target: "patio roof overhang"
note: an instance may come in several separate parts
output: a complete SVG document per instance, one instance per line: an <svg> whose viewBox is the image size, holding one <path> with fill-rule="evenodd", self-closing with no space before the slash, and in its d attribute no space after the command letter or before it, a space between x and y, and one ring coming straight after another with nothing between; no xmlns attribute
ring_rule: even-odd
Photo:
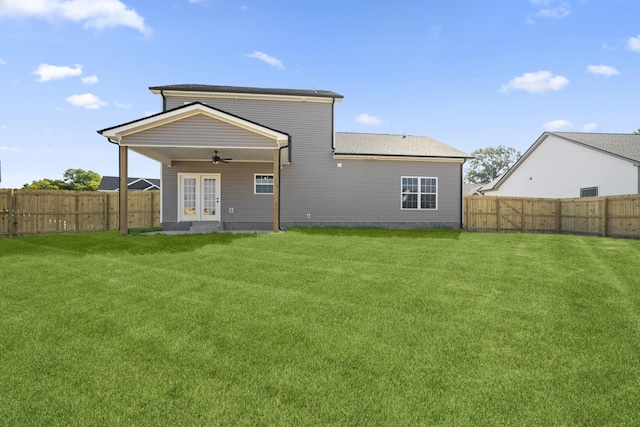
<svg viewBox="0 0 640 427"><path fill-rule="evenodd" d="M128 149L169 166L178 161L204 161L211 162L216 150L221 158L232 158L234 162L272 162L274 172L273 213L274 232L279 230L279 190L280 170L283 164L289 163L290 155L289 145L291 137L287 134L215 108L199 102L193 102L180 107L116 126L97 131L111 142L119 146L119 180L120 184L119 203L120 208L119 227L121 234L128 234L127 182L128 174Z"/></svg>
<svg viewBox="0 0 640 427"><path fill-rule="evenodd" d="M289 163L289 135L237 116L198 102L194 102L181 107L120 125L98 131L103 136L113 143L169 166L175 161L210 161L215 151L222 157L244 162L273 162L273 149L282 149L281 164Z"/></svg>

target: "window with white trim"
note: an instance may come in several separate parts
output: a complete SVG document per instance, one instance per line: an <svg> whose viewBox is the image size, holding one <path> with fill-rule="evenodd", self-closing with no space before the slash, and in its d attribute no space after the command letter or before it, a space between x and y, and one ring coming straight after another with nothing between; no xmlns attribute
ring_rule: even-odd
<svg viewBox="0 0 640 427"><path fill-rule="evenodd" d="M437 178L433 177L401 177L401 209L433 210L437 209Z"/></svg>
<svg viewBox="0 0 640 427"><path fill-rule="evenodd" d="M273 174L254 174L254 194L273 194L274 186L274 178Z"/></svg>

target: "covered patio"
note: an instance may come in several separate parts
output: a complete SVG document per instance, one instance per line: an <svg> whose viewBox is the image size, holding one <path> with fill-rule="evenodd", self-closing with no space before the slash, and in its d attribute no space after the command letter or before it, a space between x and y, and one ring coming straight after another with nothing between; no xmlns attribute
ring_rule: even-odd
<svg viewBox="0 0 640 427"><path fill-rule="evenodd" d="M220 165L231 162L242 164L268 164L273 176L273 231L280 231L280 171L290 160L290 135L220 110L199 102L193 102L180 107L130 122L98 131L103 136L119 147L120 210L119 229L121 234L128 234L128 205L127 200L128 156L129 150L157 161L165 168L171 168L175 165L187 162L203 162L198 164ZM175 194L170 193L168 188L163 188L163 198L176 198L176 213L181 209L176 221L189 221L192 217L194 222L220 220L220 178L223 170L213 170L202 177L202 181L186 175L176 186Z"/></svg>

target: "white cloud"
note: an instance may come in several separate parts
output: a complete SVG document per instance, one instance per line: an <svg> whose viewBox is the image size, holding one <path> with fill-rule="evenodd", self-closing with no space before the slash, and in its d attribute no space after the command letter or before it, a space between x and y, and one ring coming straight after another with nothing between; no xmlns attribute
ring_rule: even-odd
<svg viewBox="0 0 640 427"><path fill-rule="evenodd" d="M0 151L6 151L17 152L20 150L17 148L4 146L0 146Z"/></svg>
<svg viewBox="0 0 640 427"><path fill-rule="evenodd" d="M551 19L562 19L566 17L571 14L571 9L569 5L565 3L560 4L554 7L546 8L541 9L537 12L536 17Z"/></svg>
<svg viewBox="0 0 640 427"><path fill-rule="evenodd" d="M636 36L638 37L629 37L627 41L627 47L631 50L636 52L640 52L640 35Z"/></svg>
<svg viewBox="0 0 640 427"><path fill-rule="evenodd" d="M132 108L132 104L128 104L122 103L116 101L114 104L117 108Z"/></svg>
<svg viewBox="0 0 640 427"><path fill-rule="evenodd" d="M538 7L533 16L529 16L526 21L531 24L535 22L534 18L551 19L563 19L571 14L571 8L570 4L564 1L554 0L530 0L530 3Z"/></svg>
<svg viewBox="0 0 640 427"><path fill-rule="evenodd" d="M604 65L591 65L587 67L588 72L589 72L595 75L600 75L611 76L621 74L618 70L613 67Z"/></svg>
<svg viewBox="0 0 640 427"><path fill-rule="evenodd" d="M81 79L83 83L88 84L94 84L98 83L99 80L97 76L93 75L93 76L82 77Z"/></svg>
<svg viewBox="0 0 640 427"><path fill-rule="evenodd" d="M500 92L507 93L511 90L523 90L532 93L542 93L550 91L557 91L562 89L569 84L569 80L563 76L554 76L550 71L540 71L533 73L526 73L521 76L513 78L505 85L501 87Z"/></svg>
<svg viewBox="0 0 640 427"><path fill-rule="evenodd" d="M595 123L590 123L583 126L582 129L583 132L596 132L598 129L598 125Z"/></svg>
<svg viewBox="0 0 640 427"><path fill-rule="evenodd" d="M85 28L92 28L101 29L122 26L133 28L146 34L150 31L143 19L134 9L128 7L119 0L3 0L0 10L0 16L19 17L32 17L50 20L62 19L77 22L83 22Z"/></svg>
<svg viewBox="0 0 640 427"><path fill-rule="evenodd" d="M6 65L7 63L6 61L1 58L0 59L0 65Z"/></svg>
<svg viewBox="0 0 640 427"><path fill-rule="evenodd" d="M566 120L559 119L561 120L556 120L548 122L543 125L543 128L548 131L566 131L571 129L575 126L570 122Z"/></svg>
<svg viewBox="0 0 640 427"><path fill-rule="evenodd" d="M284 70L284 67L281 61L276 58L262 52L258 51L254 51L254 52L250 54L245 55L250 58L255 58L261 60L270 65L280 70Z"/></svg>
<svg viewBox="0 0 640 427"><path fill-rule="evenodd" d="M87 109L98 109L108 104L95 95L90 93L85 94L68 96L65 100L72 105L77 107L81 107Z"/></svg>
<svg viewBox="0 0 640 427"><path fill-rule="evenodd" d="M40 64L36 70L31 73L39 76L38 82L43 82L73 76L78 76L82 74L82 65L75 64L73 68L66 66L58 66L47 64Z"/></svg>
<svg viewBox="0 0 640 427"><path fill-rule="evenodd" d="M378 126L385 123L386 122L382 120L375 116L372 116L368 114L364 113L362 113L357 117L356 121L359 123L364 124L370 126Z"/></svg>

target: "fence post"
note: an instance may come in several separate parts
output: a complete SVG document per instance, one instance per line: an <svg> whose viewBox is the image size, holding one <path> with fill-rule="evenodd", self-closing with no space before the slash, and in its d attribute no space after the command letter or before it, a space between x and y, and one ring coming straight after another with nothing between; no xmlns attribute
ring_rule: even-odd
<svg viewBox="0 0 640 427"><path fill-rule="evenodd" d="M104 225L103 229L106 231L110 230L109 229L109 195L106 193L102 193L102 222Z"/></svg>
<svg viewBox="0 0 640 427"><path fill-rule="evenodd" d="M607 227L608 219L608 211L607 213L608 208L607 197L603 197L602 202L601 212L602 216L602 233L603 237L606 237L608 233Z"/></svg>
<svg viewBox="0 0 640 427"><path fill-rule="evenodd" d="M75 216L74 220L75 224L75 231L79 231L80 229L80 201L79 196L76 192L75 197Z"/></svg>
<svg viewBox="0 0 640 427"><path fill-rule="evenodd" d="M155 213L154 204L154 193L152 192L150 192L150 224L147 226L152 227L154 226Z"/></svg>
<svg viewBox="0 0 640 427"><path fill-rule="evenodd" d="M562 206L561 199L556 199L556 230L557 234L561 234L562 230L562 221L561 208Z"/></svg>
<svg viewBox="0 0 640 427"><path fill-rule="evenodd" d="M17 227L18 225L17 214L16 209L17 211L17 199L16 201L17 195L12 188L10 195L10 210L9 215L10 227L9 236L16 236L18 233Z"/></svg>
<svg viewBox="0 0 640 427"><path fill-rule="evenodd" d="M497 197L496 200L496 231L499 232L500 232L501 227L500 226L500 197Z"/></svg>

